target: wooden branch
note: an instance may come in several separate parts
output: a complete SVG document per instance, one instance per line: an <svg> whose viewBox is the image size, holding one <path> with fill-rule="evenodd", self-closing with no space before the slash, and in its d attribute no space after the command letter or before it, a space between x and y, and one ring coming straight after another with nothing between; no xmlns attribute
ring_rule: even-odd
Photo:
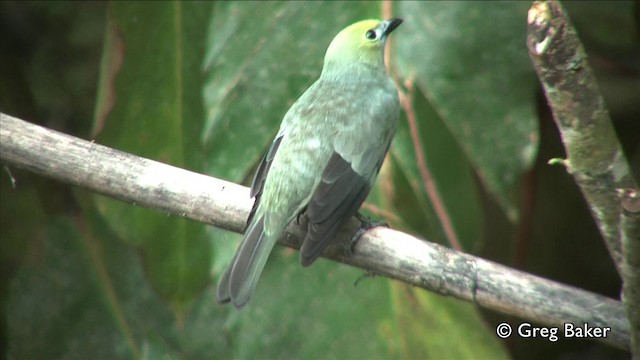
<svg viewBox="0 0 640 360"><path fill-rule="evenodd" d="M99 193L140 206L156 209L173 215L188 218L237 232L242 231L244 222L248 213L246 210L252 203L247 189L236 184L136 156L25 122L1 113L1 159L17 166L60 181L92 190Z"/></svg>
<svg viewBox="0 0 640 360"><path fill-rule="evenodd" d="M631 348L634 359L640 359L640 191L637 189L618 189L618 195L622 204L621 213L621 218L620 237L622 241L622 245L623 261L621 269L624 276L623 295L623 301L631 327Z"/></svg>
<svg viewBox="0 0 640 360"><path fill-rule="evenodd" d="M635 358L640 359L640 345L637 340L640 336L640 321L637 316L640 312L640 297L638 293L638 263L637 252L629 251L630 247L638 250L640 239L636 230L634 239L625 239L629 226L622 211L623 205L617 194L618 189L639 189L634 179L616 135L603 99L599 91L597 82L588 63L585 51L566 13L558 1L551 1L535 2L529 11L527 44L530 57L544 89L547 100L560 133L568 158L564 160L553 159L549 163L562 163L573 176L585 198L616 267L623 280L626 307L634 325L631 329L633 341L632 353ZM623 247L624 240L628 249L625 254Z"/></svg>
<svg viewBox="0 0 640 360"><path fill-rule="evenodd" d="M527 44L530 57L543 87L555 121L560 131L568 159L562 161L554 160L550 162L564 164L579 186L589 206L616 266L619 272L622 261L621 243L619 237L620 211L620 202L616 195L616 188L637 188L610 119L609 114L598 88L596 80L588 63L586 54L566 13L557 1L535 2L529 11Z"/></svg>
<svg viewBox="0 0 640 360"><path fill-rule="evenodd" d="M596 339L624 349L629 349L629 326L623 306L619 301L512 269L502 265L440 246L388 228L374 228L363 235L357 243L353 252L344 250L359 223L354 218L339 235L337 240L323 256L384 276L441 294L473 302L488 309L515 316L534 322L563 329L564 324L571 323L577 326L611 327L607 337ZM4 114L0 114L0 159L12 165L132 203L138 206L144 206L238 232L242 230L251 205L246 188L238 185L142 158L28 123ZM284 245L297 248L305 231L294 223L280 241Z"/></svg>

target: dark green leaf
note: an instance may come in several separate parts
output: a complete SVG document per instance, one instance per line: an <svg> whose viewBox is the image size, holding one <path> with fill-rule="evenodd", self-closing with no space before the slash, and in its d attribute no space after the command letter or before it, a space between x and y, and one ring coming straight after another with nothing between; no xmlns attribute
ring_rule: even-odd
<svg viewBox="0 0 640 360"><path fill-rule="evenodd" d="M362 271L321 259L308 268L300 268L298 253L288 249L276 249L270 258L251 303L240 312L229 308L228 335L232 340L230 358L310 358L321 357L326 359L359 358L386 358L398 356L397 351L398 336L393 330L393 315L390 300L388 280L374 277L367 279Z"/></svg>
<svg viewBox="0 0 640 360"><path fill-rule="evenodd" d="M412 136L408 118L402 119L391 153L399 171L407 178L409 189L403 189L396 179L397 188L394 193L401 196L404 190L408 193L395 201L395 207L412 229L428 239L451 245L442 225L444 221L449 221L457 239L465 250L477 249L481 241L481 209L471 168L462 150L442 121L418 90L413 96L412 111L415 117L415 134ZM434 200L427 190L427 181L432 181L434 189L442 204L441 217L436 216L433 204ZM422 164L417 157L417 152L421 152L424 160ZM419 143L414 143L415 138Z"/></svg>
<svg viewBox="0 0 640 360"><path fill-rule="evenodd" d="M394 283L394 296L393 300L396 310L396 318L398 330L403 341L403 358L424 358L439 359L443 358L462 359L504 359L509 358L505 348L495 338L493 329L485 324L476 307L472 304L415 289L404 284Z"/></svg>
<svg viewBox="0 0 640 360"><path fill-rule="evenodd" d="M167 163L197 170L201 168L202 155L198 143L203 117L203 109L199 91L202 85L199 71L204 49L204 37L211 6L205 3L177 2L165 2L153 4L128 2L114 2L109 10L107 41L103 62L99 106L96 119L99 142L119 149ZM142 247L146 268L154 286L171 304L178 314L201 292L208 280L210 244L205 235L205 226L102 197L96 197L96 204L111 226L121 238L131 244Z"/></svg>
<svg viewBox="0 0 640 360"><path fill-rule="evenodd" d="M415 80L464 151L480 177L502 206L511 220L517 219L517 207L513 194L514 188L522 172L530 168L537 153L538 133L534 104L537 82L525 47L526 16L530 3L524 2L398 2L398 11L407 23L397 35L403 41L397 41L398 68L405 78Z"/></svg>

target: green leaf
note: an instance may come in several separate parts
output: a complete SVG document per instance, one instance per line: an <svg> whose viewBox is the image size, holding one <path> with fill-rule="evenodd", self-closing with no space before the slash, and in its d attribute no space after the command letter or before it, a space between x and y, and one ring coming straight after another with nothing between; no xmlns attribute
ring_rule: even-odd
<svg viewBox="0 0 640 360"><path fill-rule="evenodd" d="M48 213L41 197L45 191L38 192L38 185L44 190L41 180L23 171L2 166L0 177L0 196L2 200L0 204L0 227L2 231L2 250L0 254L0 260L7 271L11 271L19 266L22 261L30 241L35 242L40 241L42 235L37 227L31 226L25 226L25 224L33 224L46 223L48 219ZM5 285L0 283L4 294Z"/></svg>
<svg viewBox="0 0 640 360"><path fill-rule="evenodd" d="M428 179L432 180L434 189L442 203L442 213L449 221L457 239L465 250L477 249L481 242L481 235L482 214L472 170L460 146L437 114L420 92L413 94L411 110L416 118L413 131L407 118L402 119L394 141L391 152L395 170L402 174L396 175L393 199L394 207L404 221L412 230L433 241L451 245L442 225L443 219L436 215L433 204L434 200L427 190ZM423 163L418 159L418 153L422 153ZM406 185L401 185L401 181L407 181Z"/></svg>
<svg viewBox="0 0 640 360"><path fill-rule="evenodd" d="M416 91L413 95L412 110L416 118L414 128L417 136L413 135L420 143L414 144L408 119L401 121L392 152L400 170L408 179L412 179L413 198L420 201L423 212L427 205L433 210L433 200L428 192L425 177L420 169L422 165L428 170L443 207L442 211L446 217L463 249L468 251L478 249L481 244L482 211L471 166L460 145L420 91ZM452 245L447 237L442 224L445 219L432 215L425 218L437 221L425 223L431 229L443 229L433 239L445 244ZM408 219L412 218L407 212L412 210L400 203L395 207ZM418 145L417 151L422 153L425 162L421 165L415 150ZM424 220L419 223L425 224Z"/></svg>
<svg viewBox="0 0 640 360"><path fill-rule="evenodd" d="M405 18L405 23L397 35L403 41L397 41L397 59L398 69L405 79L414 79L461 146L483 182L498 201L511 220L517 219L517 206L514 197L514 188L522 173L531 167L537 153L538 137L534 96L538 84L525 47L526 16L530 2L511 2L491 3L462 2L397 2L398 15Z"/></svg>
<svg viewBox="0 0 640 360"><path fill-rule="evenodd" d="M395 282L393 288L394 295L393 300L396 310L397 326L402 344L402 358L426 358L439 359L443 358L460 359L505 359L510 358L505 348L494 335L494 331L485 324L476 306L460 300L445 297L410 287L405 284Z"/></svg>
<svg viewBox="0 0 640 360"><path fill-rule="evenodd" d="M338 266L333 262L321 259L308 268L300 268L297 253L289 249L276 249L270 258L251 303L240 311L230 309L226 326L229 338L233 339L230 344L231 353L224 357L239 358L323 358L327 359L360 358L388 358L397 357L399 338L395 330L387 278L365 277L363 271L345 266Z"/></svg>
<svg viewBox="0 0 640 360"><path fill-rule="evenodd" d="M166 356L194 359L206 359L217 353L224 345L221 307L212 304L212 287L195 302L186 317L177 319L164 302L151 287L147 280L135 250L130 246L114 240L115 236L101 218L91 213L88 217L56 217L46 230L44 243L38 245L37 258L21 267L9 285L9 295L6 300L7 317L8 357L19 359L29 358L102 359L158 358Z"/></svg>
<svg viewBox="0 0 640 360"><path fill-rule="evenodd" d="M94 287L93 271L87 271L88 260L83 251L82 239L72 222L65 218L56 218L51 224L46 234L46 239L36 261L23 265L10 284L10 295L6 301L8 345L7 354L9 358L64 358L75 352L77 354L92 354L97 358L121 358L132 350L123 341L119 347L113 346L113 338L119 332Z"/></svg>
<svg viewBox="0 0 640 360"><path fill-rule="evenodd" d="M177 2L164 2L153 4L129 2L115 2L110 5L101 79L99 106L96 113L95 128L99 132L98 141L118 149L174 165L197 170L201 168L202 155L197 140L202 127L203 109L200 94L201 85L200 66L204 53L203 39L211 6L207 3ZM209 279L210 245L205 232L206 226L98 196L95 200L97 207L121 239L142 249L147 272L154 286L171 304L178 315L202 290Z"/></svg>

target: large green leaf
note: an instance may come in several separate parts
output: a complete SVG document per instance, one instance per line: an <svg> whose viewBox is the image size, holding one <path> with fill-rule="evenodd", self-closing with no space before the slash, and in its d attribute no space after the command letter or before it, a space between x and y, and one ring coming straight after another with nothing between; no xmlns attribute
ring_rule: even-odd
<svg viewBox="0 0 640 360"><path fill-rule="evenodd" d="M278 248L272 254L250 305L240 312L228 307L229 315L225 328L229 339L230 357L241 358L387 358L396 356L398 337L393 330L393 316L387 280L382 278L360 279L364 272L321 259L308 268L300 268L297 252ZM359 279L358 286L353 285Z"/></svg>
<svg viewBox="0 0 640 360"><path fill-rule="evenodd" d="M459 300L447 298L440 295L429 293L410 287L405 284L395 283L393 301L396 308L396 317L397 325L402 340L403 358L464 359L505 359L509 357L505 347L496 340L491 329L485 323L475 306Z"/></svg>
<svg viewBox="0 0 640 360"><path fill-rule="evenodd" d="M119 348L114 346L111 339L117 331L108 311L101 306L101 299L93 287L94 279L91 271L87 271L87 259L82 249L81 236L68 219L60 218L52 222L46 233L42 248L36 261L24 265L9 285L10 294L7 300L8 358L63 358L74 352L87 354L91 353L99 358L113 357L120 358L130 350L125 346ZM96 324L104 324L97 328Z"/></svg>
<svg viewBox="0 0 640 360"><path fill-rule="evenodd" d="M22 266L9 285L10 293L6 301L8 340L7 358L28 359L50 358L73 359L125 359L145 357L153 359L178 353L180 358L207 359L224 347L220 308L211 304L212 293L208 292L192 305L189 314L178 322L165 303L149 285L134 248L113 240L114 235L99 217L87 214L85 218L58 217L50 223L35 260Z"/></svg>
<svg viewBox="0 0 640 360"><path fill-rule="evenodd" d="M482 242L480 237L482 217L476 186L469 163L458 143L428 102L418 90L412 95L411 110L415 117L412 131L408 118L402 119L391 151L393 164L398 173L394 181L393 206L409 228L430 240L449 245L460 245L466 251L477 249ZM452 243L443 228L443 221L449 222L459 244ZM442 204L441 216L436 215L433 204L435 195ZM423 173L428 170L436 194L430 194L427 189L428 176ZM418 153L422 153L423 163L418 159ZM403 181L407 182L406 186L401 185Z"/></svg>
<svg viewBox="0 0 640 360"><path fill-rule="evenodd" d="M530 3L526 2L397 2L398 15L405 18L404 32L410 35L397 42L398 69L405 78L414 78L433 106L455 137L486 186L497 199L510 219L515 220L517 216L517 206L514 197L514 188L522 172L530 168L537 153L538 137L534 100L537 83L525 46L526 16Z"/></svg>
<svg viewBox="0 0 640 360"><path fill-rule="evenodd" d="M99 142L119 149L167 163L198 170L201 166L201 154L197 140L202 126L203 110L199 92L201 84L199 71L204 49L203 39L211 6L207 4L184 2L162 2L153 4L128 2L114 2L109 9L107 37L104 51L100 95L95 125ZM167 298L178 313L201 291L208 281L210 245L205 233L205 226L99 196L94 199L98 208L121 239L142 248L148 276L158 291Z"/></svg>

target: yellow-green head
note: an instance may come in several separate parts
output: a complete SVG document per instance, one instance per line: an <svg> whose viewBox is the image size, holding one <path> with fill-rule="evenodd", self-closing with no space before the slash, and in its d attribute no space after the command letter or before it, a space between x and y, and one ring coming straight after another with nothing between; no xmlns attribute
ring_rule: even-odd
<svg viewBox="0 0 640 360"><path fill-rule="evenodd" d="M387 20L363 20L348 26L335 36L326 53L325 58L323 73L339 71L346 68L351 68L357 66L367 65L376 68L384 69L384 45L389 34L402 23L402 19L395 18Z"/></svg>

